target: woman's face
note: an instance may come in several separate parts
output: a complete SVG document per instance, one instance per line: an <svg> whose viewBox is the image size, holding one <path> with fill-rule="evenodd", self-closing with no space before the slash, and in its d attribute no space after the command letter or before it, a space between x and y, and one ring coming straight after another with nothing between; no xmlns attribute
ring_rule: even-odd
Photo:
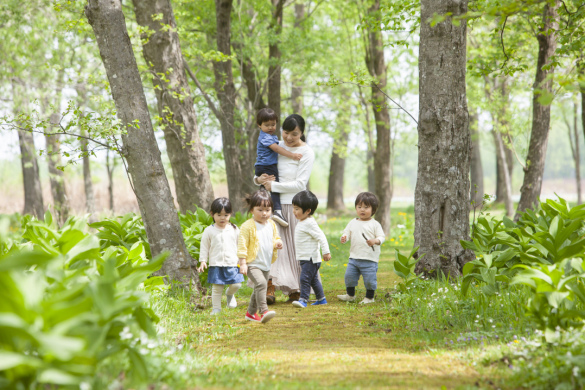
<svg viewBox="0 0 585 390"><path fill-rule="evenodd" d="M302 133L298 126L294 129L295 130L289 131L283 130L282 134L282 138L285 143L286 146L291 147L297 147L302 145L302 143L301 139Z"/></svg>

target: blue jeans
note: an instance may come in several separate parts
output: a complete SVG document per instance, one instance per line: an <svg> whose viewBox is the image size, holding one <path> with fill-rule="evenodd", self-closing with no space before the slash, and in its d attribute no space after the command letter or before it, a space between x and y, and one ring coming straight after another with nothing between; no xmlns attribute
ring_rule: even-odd
<svg viewBox="0 0 585 390"><path fill-rule="evenodd" d="M279 181L279 176L278 171L277 164L273 164L275 165L270 165L266 166L258 165L255 166L255 175L259 177L260 176L265 173L269 175L274 175L277 182ZM270 192L273 203L273 210L282 210L282 207L280 197L280 193L272 192ZM261 187L264 188L264 186Z"/></svg>
<svg viewBox="0 0 585 390"><path fill-rule="evenodd" d="M318 272L320 268L321 263L315 263L311 260L301 260L300 263L301 268L300 283L300 299L308 303L312 287L316 296L317 300L321 300L325 297L322 285L318 277Z"/></svg>
<svg viewBox="0 0 585 390"><path fill-rule="evenodd" d="M356 288L361 274L363 277L364 283L366 290L377 290L377 277L378 263L373 261L354 259L350 258L347 267L345 274L345 283L347 288Z"/></svg>

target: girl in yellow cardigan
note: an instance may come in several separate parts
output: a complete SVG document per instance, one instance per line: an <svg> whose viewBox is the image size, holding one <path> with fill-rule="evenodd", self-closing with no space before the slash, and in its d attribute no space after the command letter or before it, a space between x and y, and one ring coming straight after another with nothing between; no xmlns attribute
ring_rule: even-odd
<svg viewBox="0 0 585 390"><path fill-rule="evenodd" d="M266 190L259 190L246 200L253 218L241 225L238 243L238 253L240 272L248 277L254 284L254 288L245 318L250 321L266 323L277 314L273 311L269 311L266 301L266 292L271 264L277 259L277 249L282 249L283 245L275 225L271 218L273 207L271 196Z"/></svg>

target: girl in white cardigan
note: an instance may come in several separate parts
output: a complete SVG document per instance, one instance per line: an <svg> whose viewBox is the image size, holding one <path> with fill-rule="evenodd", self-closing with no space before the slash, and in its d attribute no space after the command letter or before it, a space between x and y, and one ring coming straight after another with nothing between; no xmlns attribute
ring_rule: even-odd
<svg viewBox="0 0 585 390"><path fill-rule="evenodd" d="M203 272L209 263L208 277L207 282L212 284L212 315L220 314L221 310L221 300L225 285L229 285L227 292L227 302L228 308L235 308L237 304L234 294L238 291L244 279L238 268L237 246L239 230L235 224L229 222L232 212L232 206L228 198L216 198L211 205L210 211L215 223L206 228L201 239L199 265L198 271Z"/></svg>

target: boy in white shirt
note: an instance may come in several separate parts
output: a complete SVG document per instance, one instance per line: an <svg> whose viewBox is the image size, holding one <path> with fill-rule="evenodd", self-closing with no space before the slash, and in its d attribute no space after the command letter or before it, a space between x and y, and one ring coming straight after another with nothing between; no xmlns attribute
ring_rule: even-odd
<svg viewBox="0 0 585 390"><path fill-rule="evenodd" d="M377 274L380 251L380 247L385 240L385 236L382 227L379 222L372 218L378 207L379 202L374 194L367 192L362 192L357 197L355 201L355 207L358 218L351 220L343 232L341 238L341 243L344 244L349 240L351 240L350 252L349 259L345 275L345 281L347 294L337 296L341 301L352 302L355 300L355 289L357 286L361 274L363 276L366 293L366 297L359 303L364 304L373 303L375 291L377 287Z"/></svg>
<svg viewBox="0 0 585 390"><path fill-rule="evenodd" d="M322 285L319 279L319 271L321 263L320 248L323 254L323 260L329 261L331 256L326 238L313 217L312 217L318 205L318 198L311 192L306 190L300 192L295 195L292 201L294 215L298 221L295 230L294 237L296 257L300 262L301 269L300 282L300 299L291 303L295 306L301 308L306 308L308 303L312 287L318 300L311 305L320 305L327 304Z"/></svg>

